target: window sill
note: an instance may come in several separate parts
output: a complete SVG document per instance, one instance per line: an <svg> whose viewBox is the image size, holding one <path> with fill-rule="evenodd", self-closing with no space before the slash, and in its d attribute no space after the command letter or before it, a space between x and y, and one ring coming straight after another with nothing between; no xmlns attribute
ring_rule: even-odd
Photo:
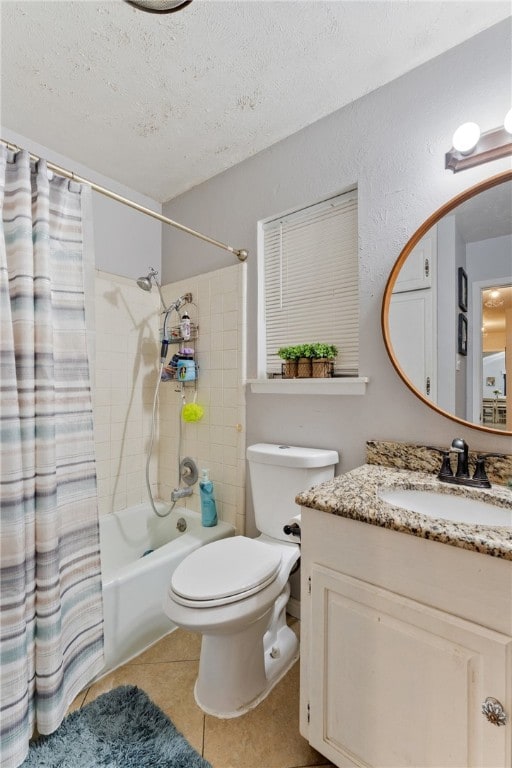
<svg viewBox="0 0 512 768"><path fill-rule="evenodd" d="M251 393L262 394L282 394L305 395L364 395L369 381L368 377L349 377L343 378L265 379L251 379L247 381L251 388Z"/></svg>

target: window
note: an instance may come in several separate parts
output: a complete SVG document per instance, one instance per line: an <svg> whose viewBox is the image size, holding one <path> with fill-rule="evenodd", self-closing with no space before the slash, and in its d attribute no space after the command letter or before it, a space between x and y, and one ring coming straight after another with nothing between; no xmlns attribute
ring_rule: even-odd
<svg viewBox="0 0 512 768"><path fill-rule="evenodd" d="M280 374L282 361L277 354L279 347L314 342L335 344L338 348L338 356L335 362L335 375L358 375L358 336L359 328L358 303L357 190L349 192L284 216L263 223L259 265L260 313L260 339L264 339L264 348L260 341L259 376Z"/></svg>

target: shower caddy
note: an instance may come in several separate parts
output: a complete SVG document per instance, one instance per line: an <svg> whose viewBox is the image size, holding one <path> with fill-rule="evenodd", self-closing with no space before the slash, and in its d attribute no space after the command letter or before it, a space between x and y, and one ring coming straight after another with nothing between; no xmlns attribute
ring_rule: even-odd
<svg viewBox="0 0 512 768"><path fill-rule="evenodd" d="M199 331L199 327L197 323L190 320L190 334L187 339L182 335L181 324L176 325L171 327L168 336L168 345L179 346L179 354L184 355L182 360L186 361L188 360L193 362L194 376L190 379L186 373L181 379L180 374L180 365L173 366L169 363L166 367L168 374L171 367L173 371L165 381L173 381L183 385L194 385L194 388L197 392L197 384L199 368L197 361L195 345L193 352L187 357L188 345L197 342ZM187 370L188 366L181 366L182 369ZM191 300L186 304L193 304Z"/></svg>

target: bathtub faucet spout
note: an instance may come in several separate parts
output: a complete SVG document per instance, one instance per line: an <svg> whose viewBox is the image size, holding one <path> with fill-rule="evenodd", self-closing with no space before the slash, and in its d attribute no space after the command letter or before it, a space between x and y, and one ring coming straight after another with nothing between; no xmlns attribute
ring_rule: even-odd
<svg viewBox="0 0 512 768"><path fill-rule="evenodd" d="M176 488L172 491L171 496L171 501L174 502L184 497L189 496L193 494L193 489L189 487L185 488Z"/></svg>

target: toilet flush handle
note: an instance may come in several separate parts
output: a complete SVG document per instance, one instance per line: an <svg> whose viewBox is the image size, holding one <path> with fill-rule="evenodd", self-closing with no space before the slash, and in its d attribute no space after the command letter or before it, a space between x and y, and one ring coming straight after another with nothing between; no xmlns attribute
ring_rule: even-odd
<svg viewBox="0 0 512 768"><path fill-rule="evenodd" d="M296 523L291 523L293 524L288 524L283 527L283 532L287 535L291 535L296 536L300 538L301 534L300 526Z"/></svg>

